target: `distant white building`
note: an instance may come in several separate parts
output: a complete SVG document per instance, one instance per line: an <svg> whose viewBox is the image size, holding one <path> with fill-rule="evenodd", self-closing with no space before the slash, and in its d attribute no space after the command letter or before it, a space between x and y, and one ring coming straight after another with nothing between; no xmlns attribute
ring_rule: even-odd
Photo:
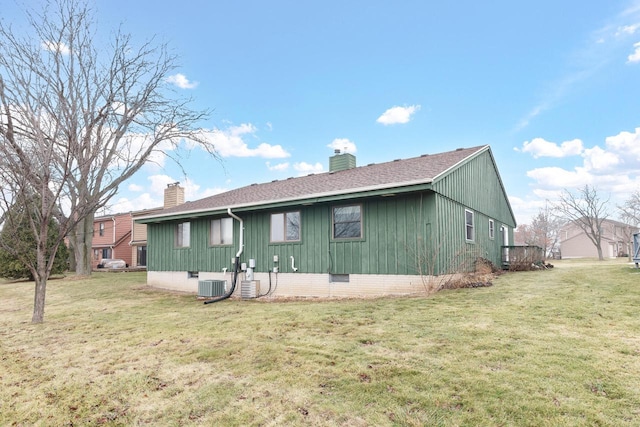
<svg viewBox="0 0 640 427"><path fill-rule="evenodd" d="M632 250L633 234L638 232L639 228L617 221L607 219L602 222L602 231L601 246L604 258L613 258L621 256L627 256ZM583 230L574 222L569 222L560 230L560 251L562 258L598 258L597 248Z"/></svg>

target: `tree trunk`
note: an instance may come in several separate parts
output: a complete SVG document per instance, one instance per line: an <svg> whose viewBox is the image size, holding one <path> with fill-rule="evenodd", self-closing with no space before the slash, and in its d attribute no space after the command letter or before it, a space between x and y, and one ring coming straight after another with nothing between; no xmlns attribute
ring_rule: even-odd
<svg viewBox="0 0 640 427"><path fill-rule="evenodd" d="M41 229L41 238L37 245L36 260L35 270L31 270L34 276L35 283L34 302L34 306L32 318L32 323L43 323L44 319L44 314L46 290L49 269L47 264L46 251L48 228L45 224Z"/></svg>
<svg viewBox="0 0 640 427"><path fill-rule="evenodd" d="M91 275L92 269L92 246L94 214L89 214L76 225L74 234L75 240L72 244L74 248L75 261L76 265L76 275Z"/></svg>
<svg viewBox="0 0 640 427"><path fill-rule="evenodd" d="M596 245L597 250L598 254L598 258L600 261L604 261L603 251L602 250L601 245L597 244L599 245Z"/></svg>
<svg viewBox="0 0 640 427"><path fill-rule="evenodd" d="M44 320L44 315L45 301L47 280L45 275L42 277L37 277L35 280L34 306L32 318L32 323L42 323Z"/></svg>
<svg viewBox="0 0 640 427"><path fill-rule="evenodd" d="M69 252L69 260L68 258L69 266L69 270L72 271L76 271L76 267L75 248L74 246L75 242L75 238L73 237L73 233L71 233L68 240L69 244L68 246Z"/></svg>

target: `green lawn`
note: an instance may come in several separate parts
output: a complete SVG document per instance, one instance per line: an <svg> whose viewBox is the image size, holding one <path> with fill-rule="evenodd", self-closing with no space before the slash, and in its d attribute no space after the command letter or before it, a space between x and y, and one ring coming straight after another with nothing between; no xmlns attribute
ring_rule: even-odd
<svg viewBox="0 0 640 427"><path fill-rule="evenodd" d="M187 425L458 426L529 426L640 425L640 271L621 261L589 262L559 262L553 270L504 274L494 281L493 287L444 291L429 297L348 300L252 301L230 300L206 306L187 295L147 289L143 273L100 273L87 280L62 279L49 282L44 325L31 325L33 283L0 283L0 425Z"/></svg>

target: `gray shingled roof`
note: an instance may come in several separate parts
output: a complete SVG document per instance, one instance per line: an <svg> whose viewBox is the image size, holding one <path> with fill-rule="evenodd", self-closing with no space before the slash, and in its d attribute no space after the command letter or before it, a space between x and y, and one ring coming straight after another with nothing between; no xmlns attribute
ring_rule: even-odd
<svg viewBox="0 0 640 427"><path fill-rule="evenodd" d="M159 217L250 206L257 206L277 202L303 200L311 198L352 193L380 189L389 189L412 185L429 183L461 162L489 148L485 145L441 153L358 167L341 171L316 174L259 184L254 184L236 189L160 211L146 217Z"/></svg>

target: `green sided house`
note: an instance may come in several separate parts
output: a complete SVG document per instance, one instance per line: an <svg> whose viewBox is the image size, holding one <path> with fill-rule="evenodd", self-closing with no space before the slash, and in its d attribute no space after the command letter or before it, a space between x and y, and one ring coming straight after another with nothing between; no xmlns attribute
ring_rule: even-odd
<svg viewBox="0 0 640 427"><path fill-rule="evenodd" d="M136 222L147 224L147 281L150 286L177 290L203 293L203 284L216 284L212 294L230 293L233 284L235 260L241 268L234 295L258 296L262 295L330 297L339 296L368 296L415 293L422 290L422 276L444 274L470 269L479 256L501 266L504 247L512 244L516 223L490 147L481 146L358 167L353 154L336 152L330 159L330 172L251 185L136 218Z"/></svg>

